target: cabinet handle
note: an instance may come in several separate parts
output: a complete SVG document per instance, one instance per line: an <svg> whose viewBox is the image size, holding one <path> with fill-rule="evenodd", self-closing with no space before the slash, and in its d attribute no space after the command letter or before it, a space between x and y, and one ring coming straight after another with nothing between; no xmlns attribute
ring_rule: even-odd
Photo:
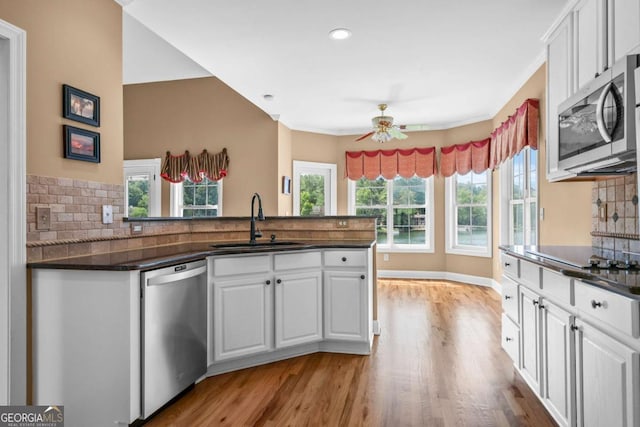
<svg viewBox="0 0 640 427"><path fill-rule="evenodd" d="M538 308L542 310L544 310L546 307L542 304L540 304Z"/></svg>
<svg viewBox="0 0 640 427"><path fill-rule="evenodd" d="M266 282L266 285L270 285L271 284L271 280L266 280L265 284Z"/></svg>
<svg viewBox="0 0 640 427"><path fill-rule="evenodd" d="M576 331L579 330L579 327L575 325L571 325L570 327L572 331Z"/></svg>
<svg viewBox="0 0 640 427"><path fill-rule="evenodd" d="M602 302L597 302L599 301L592 300L591 303L592 308L595 309L598 307L602 307Z"/></svg>
<svg viewBox="0 0 640 427"><path fill-rule="evenodd" d="M341 259L344 263L345 261L346 263L347 259L346 257L342 257Z"/></svg>
<svg viewBox="0 0 640 427"><path fill-rule="evenodd" d="M539 303L539 301L537 300L533 300L532 302L534 306L538 305Z"/></svg>
<svg viewBox="0 0 640 427"><path fill-rule="evenodd" d="M365 275L361 275L360 278L364 280L365 279Z"/></svg>
<svg viewBox="0 0 640 427"><path fill-rule="evenodd" d="M507 262L505 262L504 265L505 267L509 267L511 264Z"/></svg>
<svg viewBox="0 0 640 427"><path fill-rule="evenodd" d="M596 72L594 78L600 77L599 76L600 74Z"/></svg>
<svg viewBox="0 0 640 427"><path fill-rule="evenodd" d="M507 337L505 338L506 342L514 341L513 340L513 338Z"/></svg>
<svg viewBox="0 0 640 427"><path fill-rule="evenodd" d="M510 295L505 295L504 298L506 300L508 300L512 298Z"/></svg>
<svg viewBox="0 0 640 427"><path fill-rule="evenodd" d="M281 284L282 282L282 280L281 279L277 279L276 282L277 284Z"/></svg>

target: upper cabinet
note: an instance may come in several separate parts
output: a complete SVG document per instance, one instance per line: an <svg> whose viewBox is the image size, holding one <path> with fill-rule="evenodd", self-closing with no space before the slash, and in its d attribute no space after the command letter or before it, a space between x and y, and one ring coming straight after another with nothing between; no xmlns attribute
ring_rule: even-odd
<svg viewBox="0 0 640 427"><path fill-rule="evenodd" d="M555 181L576 176L558 168L558 106L564 101L626 55L633 53L640 53L640 0L575 0L569 3L544 37L547 47L547 107L546 148L547 159L546 176L549 181Z"/></svg>

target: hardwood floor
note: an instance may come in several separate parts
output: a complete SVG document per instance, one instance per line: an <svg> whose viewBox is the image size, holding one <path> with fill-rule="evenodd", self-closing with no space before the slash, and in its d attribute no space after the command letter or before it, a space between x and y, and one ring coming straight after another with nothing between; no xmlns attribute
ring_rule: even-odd
<svg viewBox="0 0 640 427"><path fill-rule="evenodd" d="M375 339L372 356L360 356L320 353L208 378L175 403L152 418L147 426L292 426L311 425L334 426L515 426L554 426L554 422L514 369L510 359L500 348L500 299L498 294L487 288L450 282L406 280L378 280L379 315L383 333Z"/></svg>

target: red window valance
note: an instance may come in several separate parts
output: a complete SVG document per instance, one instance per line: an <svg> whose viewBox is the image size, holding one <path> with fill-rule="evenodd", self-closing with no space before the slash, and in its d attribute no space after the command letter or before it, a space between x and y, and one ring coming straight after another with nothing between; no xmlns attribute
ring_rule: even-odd
<svg viewBox="0 0 640 427"><path fill-rule="evenodd" d="M180 155L172 155L168 150L164 160L161 171L161 177L166 180L175 183L182 182L185 178L189 178L193 182L201 182L204 176L214 182L226 176L228 171L229 159L225 147L220 153L212 154L208 153L206 149L196 156L191 156L188 151Z"/></svg>
<svg viewBox="0 0 640 427"><path fill-rule="evenodd" d="M426 178L431 176L436 172L435 153L435 147L368 151L346 152L346 177L353 180L357 180L363 177L370 179L375 179L381 176L387 179L392 179L399 175L404 178L409 178L415 175L419 177Z"/></svg>
<svg viewBox="0 0 640 427"><path fill-rule="evenodd" d="M539 105L539 99L527 99L516 111L516 113L508 118L503 124L491 133L491 147L490 151L489 167L493 169L507 159L512 157L521 151L525 146L529 146L533 149L537 149L538 145Z"/></svg>
<svg viewBox="0 0 640 427"><path fill-rule="evenodd" d="M476 173L480 173L489 168L490 137L480 141L473 141L463 144L457 144L450 146L441 148L440 161L440 174L446 177L452 176L456 172L463 175L472 170Z"/></svg>

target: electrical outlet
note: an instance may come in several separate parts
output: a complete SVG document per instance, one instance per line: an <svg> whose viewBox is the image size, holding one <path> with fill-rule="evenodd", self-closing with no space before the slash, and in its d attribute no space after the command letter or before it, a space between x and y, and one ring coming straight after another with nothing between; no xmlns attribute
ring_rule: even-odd
<svg viewBox="0 0 640 427"><path fill-rule="evenodd" d="M336 225L337 228L348 228L349 226L348 220L346 219L338 219Z"/></svg>
<svg viewBox="0 0 640 427"><path fill-rule="evenodd" d="M102 208L102 223L105 224L109 224L113 223L113 209L112 205L103 205Z"/></svg>
<svg viewBox="0 0 640 427"><path fill-rule="evenodd" d="M138 234L142 234L143 230L143 228L142 224L138 224L132 223L131 226L131 234L134 235Z"/></svg>
<svg viewBox="0 0 640 427"><path fill-rule="evenodd" d="M390 254L387 253L383 254L383 261L389 261L389 255Z"/></svg>
<svg viewBox="0 0 640 427"><path fill-rule="evenodd" d="M51 207L36 207L36 230L49 230L50 228L51 220L50 216L51 216Z"/></svg>

